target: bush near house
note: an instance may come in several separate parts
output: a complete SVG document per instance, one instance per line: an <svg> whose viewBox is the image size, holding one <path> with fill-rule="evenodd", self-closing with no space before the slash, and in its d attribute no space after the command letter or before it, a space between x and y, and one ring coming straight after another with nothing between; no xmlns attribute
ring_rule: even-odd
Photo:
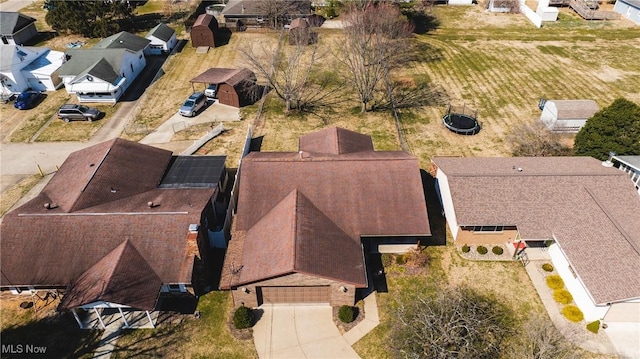
<svg viewBox="0 0 640 359"><path fill-rule="evenodd" d="M546 263L542 265L542 269L547 272L551 272L553 271L553 267L550 263Z"/></svg>
<svg viewBox="0 0 640 359"><path fill-rule="evenodd" d="M355 314L353 306L343 305L339 308L338 316L340 320L344 323L348 323L352 322L355 318Z"/></svg>
<svg viewBox="0 0 640 359"><path fill-rule="evenodd" d="M562 304L568 304L572 302L573 300L572 295L567 290L563 289L559 289L554 291L553 296L555 301Z"/></svg>
<svg viewBox="0 0 640 359"><path fill-rule="evenodd" d="M546 280L547 284L550 288L555 290L564 288L564 283L562 279L559 275L551 275L546 278Z"/></svg>
<svg viewBox="0 0 640 359"><path fill-rule="evenodd" d="M461 249L463 253L467 253L470 252L471 248L467 245L465 245L467 244L463 245Z"/></svg>
<svg viewBox="0 0 640 359"><path fill-rule="evenodd" d="M595 334L597 334L599 331L600 325L600 321L598 320L592 322L587 324L587 329Z"/></svg>
<svg viewBox="0 0 640 359"><path fill-rule="evenodd" d="M482 246L478 246L477 248L477 252L482 255L487 254L488 250L486 247Z"/></svg>
<svg viewBox="0 0 640 359"><path fill-rule="evenodd" d="M234 313L233 320L234 326L238 329L244 329L252 327L253 323L253 313L251 309L244 306L240 306L242 307L238 307Z"/></svg>
<svg viewBox="0 0 640 359"><path fill-rule="evenodd" d="M396 257L396 264L401 265L405 264L407 261L404 255L399 255L397 256Z"/></svg>
<svg viewBox="0 0 640 359"><path fill-rule="evenodd" d="M561 311L564 316L569 320L575 322L579 322L583 320L584 316L580 309L577 306L573 305L567 305Z"/></svg>
<svg viewBox="0 0 640 359"><path fill-rule="evenodd" d="M496 255L502 255L504 251L502 247L498 246L494 246L492 249L492 253Z"/></svg>

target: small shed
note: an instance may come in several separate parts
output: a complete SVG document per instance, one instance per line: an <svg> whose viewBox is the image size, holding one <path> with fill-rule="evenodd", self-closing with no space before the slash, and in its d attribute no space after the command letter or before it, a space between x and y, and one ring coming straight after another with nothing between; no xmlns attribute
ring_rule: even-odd
<svg viewBox="0 0 640 359"><path fill-rule="evenodd" d="M160 23L148 32L146 38L151 41L147 49L146 50L146 54L151 55L159 55L171 52L176 45L177 44L177 40L175 31L164 23Z"/></svg>
<svg viewBox="0 0 640 359"><path fill-rule="evenodd" d="M215 47L215 34L218 28L218 23L215 17L211 15L207 14L200 14L196 20L191 30L191 39L193 47L198 47L202 46Z"/></svg>
<svg viewBox="0 0 640 359"><path fill-rule="evenodd" d="M614 7L614 11L618 13L637 24L640 25L640 0L616 0Z"/></svg>
<svg viewBox="0 0 640 359"><path fill-rule="evenodd" d="M585 124L588 119L598 112L599 108L596 102L592 100L549 100L545 102L540 119L549 130L556 132L578 132Z"/></svg>
<svg viewBox="0 0 640 359"><path fill-rule="evenodd" d="M235 107L240 107L252 104L255 102L259 95L260 86L256 82L256 76L252 71L246 68L240 69L216 68L211 68L189 81L192 83L217 84L218 88L218 99L219 103Z"/></svg>
<svg viewBox="0 0 640 359"><path fill-rule="evenodd" d="M292 20L289 29L289 45L306 45L314 43L317 41L317 33L310 31L310 25L306 18L297 18Z"/></svg>

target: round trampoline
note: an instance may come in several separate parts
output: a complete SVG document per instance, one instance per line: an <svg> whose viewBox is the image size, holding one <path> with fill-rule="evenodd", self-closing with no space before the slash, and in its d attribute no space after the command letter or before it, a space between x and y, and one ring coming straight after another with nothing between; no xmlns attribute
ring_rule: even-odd
<svg viewBox="0 0 640 359"><path fill-rule="evenodd" d="M475 135L480 131L481 125L477 119L477 115L468 112L476 112L474 111L468 111L468 109L464 108L460 112L456 111L449 106L447 113L442 118L444 125L453 132L463 135Z"/></svg>

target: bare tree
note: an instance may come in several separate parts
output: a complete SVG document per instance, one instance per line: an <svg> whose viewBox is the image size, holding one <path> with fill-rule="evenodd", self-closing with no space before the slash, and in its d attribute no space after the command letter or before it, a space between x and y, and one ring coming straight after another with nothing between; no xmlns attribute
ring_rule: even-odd
<svg viewBox="0 0 640 359"><path fill-rule="evenodd" d="M509 143L514 156L565 156L571 154L571 148L564 146L561 142L563 135L549 131L541 121L536 121L532 122L526 122L513 128L507 137Z"/></svg>
<svg viewBox="0 0 640 359"><path fill-rule="evenodd" d="M282 32L277 43L270 46L265 44L255 44L251 47L240 49L246 59L260 76L264 78L275 94L285 102L286 111L293 109L303 110L324 103L334 97L341 87L336 82L336 78L320 71L320 64L326 67L326 52L321 50L318 44L306 45L306 42L298 42L293 46L286 46L284 32Z"/></svg>
<svg viewBox="0 0 640 359"><path fill-rule="evenodd" d="M580 357L576 350L555 327L549 319L539 315L533 315L523 325L520 331L519 340L511 348L511 352L509 357L524 359L576 359Z"/></svg>
<svg viewBox="0 0 640 359"><path fill-rule="evenodd" d="M442 287L431 293L425 293L409 300L402 300L399 305L392 328L391 344L399 356L406 358L461 358L497 358L501 352L503 339L510 333L509 317L511 313L495 299L483 296L467 287Z"/></svg>
<svg viewBox="0 0 640 359"><path fill-rule="evenodd" d="M264 14L265 17L269 19L269 23L275 30L285 25L286 15L294 15L300 12L300 8L304 2L299 0L261 0L253 2L253 3L258 13Z"/></svg>
<svg viewBox="0 0 640 359"><path fill-rule="evenodd" d="M343 35L336 56L345 66L348 72L348 76L359 97L362 112L367 111L368 104L373 101L379 91L389 95L390 87L389 78L391 71L408 62L411 47L407 41L412 33L412 26L405 16L401 14L397 6L388 2L382 2L378 3L368 2L363 5L359 2L352 2L345 14L343 22L344 26Z"/></svg>

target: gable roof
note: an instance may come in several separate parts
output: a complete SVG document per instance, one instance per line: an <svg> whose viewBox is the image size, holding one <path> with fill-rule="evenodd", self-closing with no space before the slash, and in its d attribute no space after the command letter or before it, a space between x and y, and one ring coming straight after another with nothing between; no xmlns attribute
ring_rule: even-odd
<svg viewBox="0 0 640 359"><path fill-rule="evenodd" d="M249 80L255 81L255 74L250 70L246 68L239 69L221 68L210 68L189 81L193 83L207 83L216 84L227 83L232 86L234 86L241 82Z"/></svg>
<svg viewBox="0 0 640 359"><path fill-rule="evenodd" d="M114 85L121 76L115 72L111 64L104 58L100 58L98 61L81 72L69 83L73 84L83 79L87 75L89 75L106 82Z"/></svg>
<svg viewBox="0 0 640 359"><path fill-rule="evenodd" d="M130 33L123 31L103 39L92 47L94 49L126 49L131 51L136 52L143 50L150 42L150 40Z"/></svg>
<svg viewBox="0 0 640 359"><path fill-rule="evenodd" d="M336 127L332 127L302 136L299 140L299 147L301 151L315 153L332 154L336 155L350 153L365 151L373 151L374 149L371 137L366 135Z"/></svg>
<svg viewBox="0 0 640 359"><path fill-rule="evenodd" d="M218 25L217 21L214 16L205 13L199 15L193 25L194 29L196 27L204 27L212 29L217 29Z"/></svg>
<svg viewBox="0 0 640 359"><path fill-rule="evenodd" d="M241 282L257 280L260 273L251 271L252 261L260 261L259 256L267 260L283 255L269 275L292 270L354 283L360 286L366 285L360 238L364 236L429 236L430 232L422 183L417 158L403 152L386 152L369 150L336 154L330 140L311 141L325 136L332 137L340 133L346 138L361 139L359 135L346 130L329 129L300 142L313 143L317 152L251 153L243 159L234 237L230 242L221 287L229 287ZM238 274L235 269L244 265L250 274ZM282 248L290 248L295 244L295 250L277 254ZM251 249L260 244L261 251ZM274 233L274 236L266 236L262 233ZM266 240L275 242L266 246Z"/></svg>
<svg viewBox="0 0 640 359"><path fill-rule="evenodd" d="M129 240L125 241L88 269L71 285L63 297L58 307L59 310L74 308L101 301L130 306L137 309L148 310L154 309L162 284L161 280Z"/></svg>
<svg viewBox="0 0 640 359"><path fill-rule="evenodd" d="M157 38L165 42L171 39L171 38L175 33L175 31L164 23L160 23L151 29L146 37L147 38L151 37L152 36Z"/></svg>
<svg viewBox="0 0 640 359"><path fill-rule="evenodd" d="M120 74L124 56L128 49L91 49L70 49L65 52L70 58L60 69L60 76L77 76L88 71L89 68L95 66L99 61L104 59L111 67L113 72Z"/></svg>
<svg viewBox="0 0 640 359"><path fill-rule="evenodd" d="M297 28L309 28L310 26L309 22L304 18L296 18L292 20L289 27L289 30Z"/></svg>
<svg viewBox="0 0 640 359"><path fill-rule="evenodd" d="M226 17L249 17L259 15L267 16L266 6L259 1L247 0L229 0L221 13ZM311 13L311 1L307 0L283 0L278 2L277 6L284 10L286 14L293 15L306 15Z"/></svg>
<svg viewBox="0 0 640 359"><path fill-rule="evenodd" d="M636 275L640 270L640 199L627 175L619 170L602 166L600 161L589 157L448 158L436 157L432 162L446 175L454 205L458 226L488 225L516 225L523 239L555 239L595 301L600 304L640 297L640 278Z"/></svg>
<svg viewBox="0 0 640 359"><path fill-rule="evenodd" d="M29 16L22 14L18 12L8 12L2 11L0 14L0 35L11 35L16 33L37 20Z"/></svg>
<svg viewBox="0 0 640 359"><path fill-rule="evenodd" d="M169 164L171 152L121 139L115 139L72 153L38 196L5 216L1 224L0 259L3 275L0 279L1 286L68 286L125 241L129 241L163 283L191 283L195 252L192 243L187 240L190 224L200 224L202 213L216 192L217 188L161 188L157 186Z"/></svg>
<svg viewBox="0 0 640 359"><path fill-rule="evenodd" d="M556 106L558 119L587 119L593 116L597 111L598 113L599 108L596 102L592 100L551 100L546 102L553 102Z"/></svg>

